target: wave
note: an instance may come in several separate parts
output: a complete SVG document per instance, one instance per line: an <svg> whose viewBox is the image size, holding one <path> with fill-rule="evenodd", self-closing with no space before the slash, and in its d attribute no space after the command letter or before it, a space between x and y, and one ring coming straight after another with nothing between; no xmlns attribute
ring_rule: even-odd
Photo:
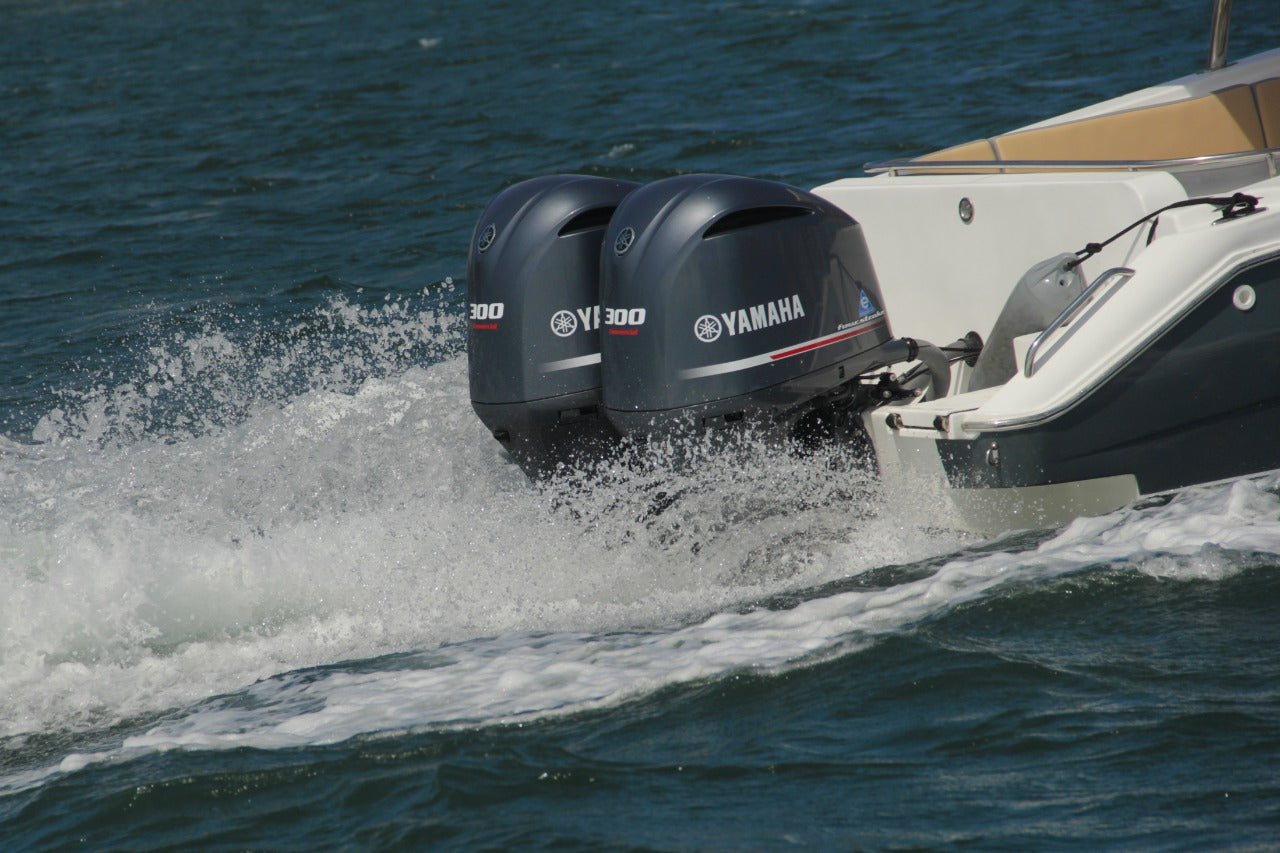
<svg viewBox="0 0 1280 853"><path fill-rule="evenodd" d="M1165 505L1120 511L1104 517L1078 520L1034 547L955 556L918 579L901 566L903 582L808 597L786 607L753 606L673 628L592 634L563 632L511 634L443 646L358 667L340 666L286 674L207 703L125 741L125 749L277 747L330 743L369 733L514 722L614 704L673 685L721 677L739 670L778 672L862 649L879 637L903 632L973 601L1091 569L1103 575L1124 571L1183 581L1221 581L1280 554L1277 483L1244 482L1182 494ZM835 550L858 548L853 542Z"/></svg>

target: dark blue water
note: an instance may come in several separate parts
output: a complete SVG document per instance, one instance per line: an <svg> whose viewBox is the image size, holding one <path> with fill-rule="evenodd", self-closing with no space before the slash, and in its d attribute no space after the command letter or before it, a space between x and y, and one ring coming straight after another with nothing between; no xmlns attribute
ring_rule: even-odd
<svg viewBox="0 0 1280 853"><path fill-rule="evenodd" d="M586 491L532 488L502 456L468 408L462 313L467 242L479 210L506 185L541 173L578 172L646 181L687 171L738 172L811 187L881 158L914 154L990 134L1197 70L1207 51L1208 2L886 4L818 2L558 4L22 0L0 4L0 710L0 848L24 849L1277 849L1280 815L1280 481L1196 489L1164 504L987 542L949 530L938 507L853 474L836 483L822 464L767 453L653 468ZM1237 57L1280 45L1275 4L1239 2L1230 47ZM682 498L655 518L650 495L675 484Z"/></svg>

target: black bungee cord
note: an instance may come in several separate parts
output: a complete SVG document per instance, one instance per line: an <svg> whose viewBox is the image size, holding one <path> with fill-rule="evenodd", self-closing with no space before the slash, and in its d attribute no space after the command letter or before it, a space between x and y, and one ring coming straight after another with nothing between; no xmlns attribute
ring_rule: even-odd
<svg viewBox="0 0 1280 853"><path fill-rule="evenodd" d="M1171 209L1199 205L1211 205L1221 209L1221 218L1217 221L1226 221L1248 215L1257 211L1260 198L1236 191L1231 197L1200 197L1181 200L1165 206L1144 216L1102 242L1091 242L1075 253L1077 257L1065 264L1065 269L1070 270L1101 251L1105 247L1133 229ZM1154 235L1154 226L1148 238L1148 243Z"/></svg>

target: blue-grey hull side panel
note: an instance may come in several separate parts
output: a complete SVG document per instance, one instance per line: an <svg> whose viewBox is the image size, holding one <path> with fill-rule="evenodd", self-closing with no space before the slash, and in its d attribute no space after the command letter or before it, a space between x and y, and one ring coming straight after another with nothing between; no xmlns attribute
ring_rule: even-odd
<svg viewBox="0 0 1280 853"><path fill-rule="evenodd" d="M1280 468L1280 259L1273 258L1246 269L1229 279L1103 386L1066 413L1049 422L1014 431L985 433L973 440L939 440L939 452L950 483L957 488L1004 488L1069 482L1133 473L1143 495ZM1246 284L1256 291L1256 305L1244 312L1233 305L1233 292Z"/></svg>

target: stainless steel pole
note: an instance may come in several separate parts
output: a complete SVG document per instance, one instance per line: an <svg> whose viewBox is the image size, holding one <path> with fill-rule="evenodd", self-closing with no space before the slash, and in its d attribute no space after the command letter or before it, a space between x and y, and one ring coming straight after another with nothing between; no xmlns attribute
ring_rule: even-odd
<svg viewBox="0 0 1280 853"><path fill-rule="evenodd" d="M1231 9L1231 0L1214 0L1211 27L1211 38L1209 58L1209 70L1217 70L1227 65L1227 47Z"/></svg>

